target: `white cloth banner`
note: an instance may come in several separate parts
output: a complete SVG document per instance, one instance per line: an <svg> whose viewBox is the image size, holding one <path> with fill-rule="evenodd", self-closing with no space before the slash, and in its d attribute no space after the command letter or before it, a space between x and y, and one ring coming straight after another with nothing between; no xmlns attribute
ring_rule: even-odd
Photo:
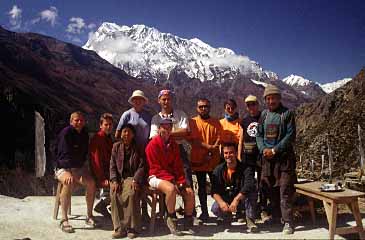
<svg viewBox="0 0 365 240"><path fill-rule="evenodd" d="M45 173L46 164L45 143L45 132L44 125L45 127L44 119L39 113L35 111L35 169L36 177L43 177Z"/></svg>

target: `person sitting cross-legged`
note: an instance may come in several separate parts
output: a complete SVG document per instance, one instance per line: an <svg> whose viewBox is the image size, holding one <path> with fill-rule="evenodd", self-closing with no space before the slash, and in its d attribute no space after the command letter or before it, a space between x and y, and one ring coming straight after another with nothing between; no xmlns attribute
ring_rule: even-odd
<svg viewBox="0 0 365 240"><path fill-rule="evenodd" d="M245 166L244 164L237 160L237 148L235 143L223 143L222 148L223 154L225 161L216 167L213 172L211 194L215 201L212 206L211 211L217 216L218 223L222 223L224 221L228 221L231 219L232 213L236 213L244 207L246 211L247 232L257 232L257 227L255 224L257 194L254 176L254 170L249 166Z"/></svg>
<svg viewBox="0 0 365 240"><path fill-rule="evenodd" d="M126 236L129 238L133 238L137 236L136 228L139 226L141 214L141 210L139 202L141 197L141 192L146 182L146 167L143 149L138 148L135 141L135 128L130 124L126 124L120 127L121 135L121 141L117 142L113 146L110 162L110 187L111 209L111 213L114 229L112 236L114 238L122 238Z"/></svg>
<svg viewBox="0 0 365 240"><path fill-rule="evenodd" d="M152 138L146 148L146 155L149 168L149 176L148 180L150 186L157 189L166 195L166 203L168 215L167 220L167 225L171 233L178 236L183 234L177 230L176 223L177 219L175 210L176 198L177 193L183 196L185 216L184 217L184 230L187 230L192 234L196 233L193 227L193 217L194 199L192 187L187 184L186 181L182 161L179 154L179 145L170 137L172 132L173 122L171 119L160 119L158 130L158 135Z"/></svg>

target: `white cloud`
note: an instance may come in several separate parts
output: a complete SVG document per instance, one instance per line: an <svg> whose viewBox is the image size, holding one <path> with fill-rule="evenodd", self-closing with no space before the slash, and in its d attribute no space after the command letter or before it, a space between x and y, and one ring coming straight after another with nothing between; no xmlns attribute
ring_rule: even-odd
<svg viewBox="0 0 365 240"><path fill-rule="evenodd" d="M69 19L70 22L67 27L66 32L68 32L74 34L81 34L86 26L84 19L79 17L73 17Z"/></svg>
<svg viewBox="0 0 365 240"><path fill-rule="evenodd" d="M34 25L35 24L39 23L41 20L50 23L52 27L57 23L58 15L58 10L56 7L52 6L48 9L46 9L40 12L39 11L38 17L35 18L30 21L30 24ZM28 23L29 25L29 20Z"/></svg>
<svg viewBox="0 0 365 240"><path fill-rule="evenodd" d="M128 37L118 37L118 39L106 39L101 42L93 42L93 49L102 57L108 61L123 62L121 63L128 62L141 62L144 58L143 49L140 49L135 41ZM109 50L112 49L112 52Z"/></svg>
<svg viewBox="0 0 365 240"><path fill-rule="evenodd" d="M11 29L15 30L20 28L21 27L22 19L22 9L21 9L16 5L15 4L9 12L8 11L9 18L9 22L11 26Z"/></svg>
<svg viewBox="0 0 365 240"><path fill-rule="evenodd" d="M92 23L90 23L87 27L88 29L92 29L96 27L96 24Z"/></svg>
<svg viewBox="0 0 365 240"><path fill-rule="evenodd" d="M56 7L52 6L48 9L44 10L39 13L41 20L43 20L47 22L50 22L52 26L54 26L57 20L58 16L58 11Z"/></svg>
<svg viewBox="0 0 365 240"><path fill-rule="evenodd" d="M66 35L67 39L68 39L73 42L78 43L82 43L81 39L79 37L72 35L68 34Z"/></svg>

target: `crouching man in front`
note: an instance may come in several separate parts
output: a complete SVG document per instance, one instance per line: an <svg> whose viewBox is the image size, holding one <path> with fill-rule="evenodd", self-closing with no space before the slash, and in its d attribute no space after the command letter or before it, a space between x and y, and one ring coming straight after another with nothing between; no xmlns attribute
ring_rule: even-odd
<svg viewBox="0 0 365 240"><path fill-rule="evenodd" d="M138 148L135 142L135 130L132 124L126 124L121 127L121 141L114 144L112 151L110 162L110 183L111 213L114 229L112 236L114 238L122 238L128 236L128 238L135 238L137 235L136 229L139 225L140 219L140 207L139 203L142 187L144 186L146 177L146 167L143 150Z"/></svg>
<svg viewBox="0 0 365 240"><path fill-rule="evenodd" d="M178 230L176 226L177 219L175 209L176 199L176 195L179 194L183 196L185 214L184 219L184 230L186 230L193 234L195 233L195 229L193 229L193 217L192 217L194 205L194 199L192 187L187 184L185 177L182 161L179 154L179 145L170 137L172 131L173 123L171 119L160 119L158 130L158 135L152 138L146 148L146 155L149 168L149 185L152 187L157 189L165 194L166 198L166 203L168 214L167 221L167 225L172 235L179 236L183 234Z"/></svg>
<svg viewBox="0 0 365 240"><path fill-rule="evenodd" d="M241 162L237 160L237 146L233 143L224 143L222 147L223 154L225 161L216 167L213 172L213 176L211 194L215 201L212 206L212 211L217 217L218 224L225 222L230 224L232 213L240 212L245 207L247 226L247 232L257 232L257 225L255 225L257 194L254 176L254 171L251 166L246 166Z"/></svg>

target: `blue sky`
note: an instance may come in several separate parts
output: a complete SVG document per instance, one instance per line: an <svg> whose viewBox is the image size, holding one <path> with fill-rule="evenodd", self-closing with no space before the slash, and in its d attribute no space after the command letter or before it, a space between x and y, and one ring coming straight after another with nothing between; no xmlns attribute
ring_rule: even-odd
<svg viewBox="0 0 365 240"><path fill-rule="evenodd" d="M230 0L220 1L208 0L204 1L192 0L177 1L167 0L151 0L141 1L137 0L71 1L66 0L60 1L32 0L16 1L0 0L0 24L7 29L21 32L28 31L41 33L82 46L86 42L89 33L95 31L102 22L114 22L120 25L144 24L148 26L154 27L163 32L167 32L186 38L198 38L214 47L227 47L239 54L243 54L260 63L264 68L278 73L281 78L291 74L297 74L309 79L323 83L354 76L365 64L365 0L271 0Z"/></svg>

